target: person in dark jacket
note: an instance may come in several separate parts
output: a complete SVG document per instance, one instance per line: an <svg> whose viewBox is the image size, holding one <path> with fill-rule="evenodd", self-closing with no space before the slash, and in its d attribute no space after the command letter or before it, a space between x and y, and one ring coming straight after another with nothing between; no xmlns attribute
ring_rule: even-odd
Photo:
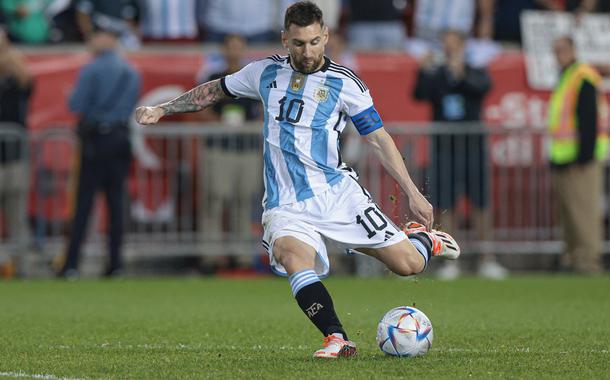
<svg viewBox="0 0 610 380"><path fill-rule="evenodd" d="M128 121L135 107L140 92L141 80L139 73L117 52L118 35L119 31L98 25L98 29L92 35L89 42L95 58L80 71L75 88L69 100L70 110L79 116L78 131L80 142L80 160L76 204L65 262L58 276L73 278L78 276L78 258L96 191L102 189L105 193L109 217L109 245L110 259L104 275L111 276L119 274L122 269L121 251L123 231L125 184L131 159L131 154Z"/></svg>
<svg viewBox="0 0 610 380"><path fill-rule="evenodd" d="M466 196L472 205L471 220L479 240L489 239L490 217L488 207L488 166L486 137L484 127L480 124L482 103L491 86L491 79L486 69L472 67L465 60L465 40L463 35L455 31L448 31L443 36L443 43L445 60L441 65L433 66L432 56L425 57L421 63L413 96L418 100L430 102L432 109L434 123L445 123L431 139L430 192L431 202L436 212L435 219L445 231L455 232L457 221L456 204L462 196ZM500 278L506 276L506 271L490 255L483 255L479 271L482 276L493 278ZM453 278L460 274L456 264L448 264L438 275L447 278Z"/></svg>

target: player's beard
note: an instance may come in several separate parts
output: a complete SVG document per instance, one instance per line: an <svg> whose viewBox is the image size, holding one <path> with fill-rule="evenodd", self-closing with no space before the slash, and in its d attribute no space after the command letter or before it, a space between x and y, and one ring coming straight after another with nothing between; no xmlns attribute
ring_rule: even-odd
<svg viewBox="0 0 610 380"><path fill-rule="evenodd" d="M296 70L305 74L311 73L317 70L321 65L324 56L322 53L321 55L308 61L306 59L302 58L299 60L291 56L294 67Z"/></svg>

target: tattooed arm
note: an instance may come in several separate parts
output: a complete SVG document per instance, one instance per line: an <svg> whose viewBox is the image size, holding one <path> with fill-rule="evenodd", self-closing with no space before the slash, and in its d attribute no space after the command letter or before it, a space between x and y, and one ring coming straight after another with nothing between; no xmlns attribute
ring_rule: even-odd
<svg viewBox="0 0 610 380"><path fill-rule="evenodd" d="M157 123L159 119L165 116L179 113L196 112L210 106L227 97L222 89L220 79L207 82L194 88L171 101L150 107L137 107L135 114L136 121L141 124L152 124Z"/></svg>

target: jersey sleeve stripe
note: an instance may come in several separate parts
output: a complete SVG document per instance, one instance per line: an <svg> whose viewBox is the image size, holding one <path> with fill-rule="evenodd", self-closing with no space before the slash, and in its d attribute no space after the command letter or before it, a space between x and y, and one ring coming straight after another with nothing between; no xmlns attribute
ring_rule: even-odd
<svg viewBox="0 0 610 380"><path fill-rule="evenodd" d="M351 69L346 66L340 65L336 63L332 62L331 65L335 66L337 68L342 69L346 71L351 74L352 77L360 81L364 84L357 74Z"/></svg>
<svg viewBox="0 0 610 380"><path fill-rule="evenodd" d="M327 69L330 71L341 74L353 80L362 92L364 92L366 91L366 87L359 81L356 79L355 79L349 75L345 72L341 71L331 67L331 68Z"/></svg>
<svg viewBox="0 0 610 380"><path fill-rule="evenodd" d="M332 62L331 65L329 69L330 70L334 72L340 73L354 80L363 93L364 92L369 89L367 87L361 79L350 70L345 67L336 65Z"/></svg>
<svg viewBox="0 0 610 380"><path fill-rule="evenodd" d="M225 80L226 77L222 77L220 80L221 87L224 93L229 97L233 98L237 98L237 96L236 96L231 93L226 85Z"/></svg>
<svg viewBox="0 0 610 380"><path fill-rule="evenodd" d="M265 59L269 59L272 60L276 62L282 62L286 60L287 56L282 56L278 54L274 54L274 55L268 57Z"/></svg>

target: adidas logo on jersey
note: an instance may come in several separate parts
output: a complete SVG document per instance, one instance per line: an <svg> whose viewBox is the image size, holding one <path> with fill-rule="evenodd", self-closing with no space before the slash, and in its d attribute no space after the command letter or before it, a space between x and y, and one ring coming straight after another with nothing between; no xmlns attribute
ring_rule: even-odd
<svg viewBox="0 0 610 380"><path fill-rule="evenodd" d="M268 88L277 88L277 84L275 80L273 81L265 87Z"/></svg>

